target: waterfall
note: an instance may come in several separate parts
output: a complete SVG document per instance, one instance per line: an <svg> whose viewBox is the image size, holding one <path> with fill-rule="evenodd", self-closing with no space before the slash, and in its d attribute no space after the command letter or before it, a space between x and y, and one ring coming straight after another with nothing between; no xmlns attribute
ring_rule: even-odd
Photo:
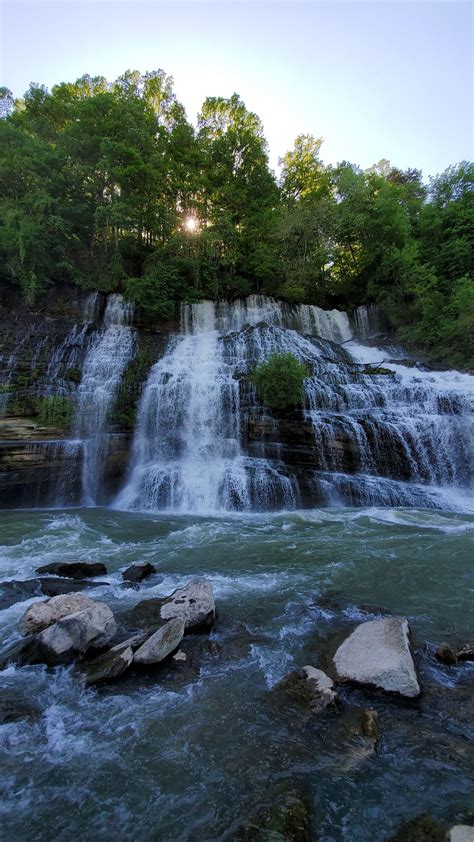
<svg viewBox="0 0 474 842"><path fill-rule="evenodd" d="M125 368L134 353L135 343L135 332L130 326L132 314L132 305L125 302L121 295L110 295L103 318L103 325L91 334L82 367L82 372L78 392L74 426L75 437L84 441L82 473L83 500L86 505L94 505L98 499L102 474L107 453L108 440L106 434L109 413L113 406Z"/></svg>
<svg viewBox="0 0 474 842"><path fill-rule="evenodd" d="M357 307L353 312L356 336L363 341L376 337L387 331L387 321L382 311L378 305L372 304Z"/></svg>
<svg viewBox="0 0 474 842"><path fill-rule="evenodd" d="M470 482L468 408L463 382L460 389L453 372L444 376L393 366L393 374L367 374L356 356L362 347L348 342L352 335L348 315L337 311L326 312L308 305L291 306L258 295L232 304L205 302L182 307L182 333L172 338L164 357L152 367L139 407L128 480L115 501L116 508L205 513L234 510L253 511L323 504L359 504L448 506L443 489L467 488ZM304 409L279 418L260 404L249 376L257 362L284 351L292 353L308 365Z"/></svg>

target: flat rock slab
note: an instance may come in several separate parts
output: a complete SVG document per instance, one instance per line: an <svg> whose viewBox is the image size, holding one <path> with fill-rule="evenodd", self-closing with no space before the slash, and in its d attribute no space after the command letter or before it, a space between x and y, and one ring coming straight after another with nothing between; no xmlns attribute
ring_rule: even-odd
<svg viewBox="0 0 474 842"><path fill-rule="evenodd" d="M351 681L364 686L379 688L387 692L394 693L411 698L416 697L421 693L409 644L409 627L407 619L394 617L361 623L338 649L334 657L338 679Z"/></svg>
<svg viewBox="0 0 474 842"><path fill-rule="evenodd" d="M50 574L75 579L81 579L89 577L93 577L107 575L107 568L103 563L89 562L70 562L66 563L53 563L36 568L36 572L40 574Z"/></svg>
<svg viewBox="0 0 474 842"><path fill-rule="evenodd" d="M164 601L160 611L161 619L166 620L177 618L184 620L186 629L195 628L211 627L215 619L215 605L212 587L208 581L201 579L191 580L184 588L175 590L169 598Z"/></svg>
<svg viewBox="0 0 474 842"><path fill-rule="evenodd" d="M126 643L116 645L92 660L83 662L79 665L78 669L82 676L85 686L91 686L113 680L123 674L133 661L133 648Z"/></svg>
<svg viewBox="0 0 474 842"><path fill-rule="evenodd" d="M137 649L133 657L134 663L146 665L158 663L162 661L176 650L180 644L184 636L185 624L184 620L179 618L173 618L147 639L144 644Z"/></svg>
<svg viewBox="0 0 474 842"><path fill-rule="evenodd" d="M133 564L122 573L122 578L126 581L134 583L138 583L157 572L155 567L149 563Z"/></svg>
<svg viewBox="0 0 474 842"><path fill-rule="evenodd" d="M66 616L98 604L95 601L80 593L73 593L71 594L61 595L54 597L42 602L35 603L28 608L20 620L19 624L20 630L23 635L34 634L42 631L54 623Z"/></svg>

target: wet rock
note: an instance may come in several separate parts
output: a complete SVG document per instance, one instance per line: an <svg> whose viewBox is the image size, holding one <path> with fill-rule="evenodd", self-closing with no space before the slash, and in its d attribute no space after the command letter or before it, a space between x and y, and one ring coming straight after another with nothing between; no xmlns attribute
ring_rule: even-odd
<svg viewBox="0 0 474 842"><path fill-rule="evenodd" d="M310 708L312 712L320 712L329 707L334 707L339 699L334 689L334 683L324 672L311 666L306 666L301 669L294 671L285 677L276 685L275 690L281 690L304 706Z"/></svg>
<svg viewBox="0 0 474 842"><path fill-rule="evenodd" d="M390 842L445 842L446 836L446 828L438 822L425 814L403 824L399 829L395 836L391 837Z"/></svg>
<svg viewBox="0 0 474 842"><path fill-rule="evenodd" d="M378 714L375 710L369 709L363 709L361 715L361 726L362 734L375 742L378 740L380 731L379 726Z"/></svg>
<svg viewBox="0 0 474 842"><path fill-rule="evenodd" d="M73 613L69 614L46 628L38 635L37 640L45 662L49 664L62 663L66 662L77 654L85 652L91 647L99 648L108 644L117 632L117 626L114 616L110 608L103 603L96 602L91 606Z"/></svg>
<svg viewBox="0 0 474 842"><path fill-rule="evenodd" d="M126 643L118 644L95 658L81 663L78 668L85 686L90 686L114 680L122 674L131 664L133 660L133 648Z"/></svg>
<svg viewBox="0 0 474 842"><path fill-rule="evenodd" d="M446 842L474 842L474 827L467 825L454 825L448 832L446 836Z"/></svg>
<svg viewBox="0 0 474 842"><path fill-rule="evenodd" d="M210 628L215 620L215 605L211 584L203 580L194 580L185 587L177 590L168 598L153 598L139 602L123 619L124 624L134 628L159 628L165 621L176 618L184 619L186 631L197 633Z"/></svg>
<svg viewBox="0 0 474 842"><path fill-rule="evenodd" d="M228 838L241 842L310 842L311 837L310 816L306 802L298 794L288 794L277 799L270 805L262 805L250 819Z"/></svg>
<svg viewBox="0 0 474 842"><path fill-rule="evenodd" d="M129 566L122 574L122 578L126 581L133 583L138 583L157 572L155 567L151 564L147 563L140 563Z"/></svg>
<svg viewBox="0 0 474 842"><path fill-rule="evenodd" d="M36 603L32 605L26 610L19 623L20 631L25 635L37 633L42 631L52 624L60 620L66 616L90 607L96 604L93 600L80 593L71 593L73 594L62 595L51 598L45 601Z"/></svg>
<svg viewBox="0 0 474 842"><path fill-rule="evenodd" d="M81 579L100 576L107 575L107 568L103 563L89 562L69 562L67 563L53 563L36 568L36 572L40 574L50 574L75 579Z"/></svg>
<svg viewBox="0 0 474 842"><path fill-rule="evenodd" d="M144 644L138 648L133 657L134 663L141 664L153 664L161 662L169 655L177 649L183 639L185 627L185 619L175 618L170 620L150 637L146 640Z"/></svg>
<svg viewBox="0 0 474 842"><path fill-rule="evenodd" d="M62 578L49 577L29 580L13 580L0 583L0 610L5 609L15 604L37 596L47 596L51 597L109 584L106 582L97 582L86 580L70 580Z"/></svg>
<svg viewBox="0 0 474 842"><path fill-rule="evenodd" d="M30 702L26 701L16 691L7 689L2 691L0 698L0 724L5 724L25 720L32 720L41 717L41 708Z"/></svg>
<svg viewBox="0 0 474 842"><path fill-rule="evenodd" d="M409 627L406 619L394 617L385 619L370 621L359 625L337 650L334 660L338 678L344 681L350 681L370 688L374 687L410 698L416 697L421 693L409 644Z"/></svg>
<svg viewBox="0 0 474 842"><path fill-rule="evenodd" d="M448 643L444 642L438 647L436 653L436 657L439 662L449 665L453 665L457 663L458 659L456 654Z"/></svg>
<svg viewBox="0 0 474 842"><path fill-rule="evenodd" d="M42 578L38 580L41 593L47 596L51 597L64 594L68 594L91 588L96 588L102 586L109 586L109 582L99 581L94 581L79 579L72 579L51 577L49 578Z"/></svg>
<svg viewBox="0 0 474 842"><path fill-rule="evenodd" d="M465 661L469 660L470 661L474 660L474 646L468 644L457 651L456 656L459 661Z"/></svg>
<svg viewBox="0 0 474 842"><path fill-rule="evenodd" d="M161 619L166 620L176 618L184 620L186 629L196 629L210 628L215 621L215 605L212 587L210 583L202 579L191 580L184 588L175 590L169 598L164 601L160 611Z"/></svg>

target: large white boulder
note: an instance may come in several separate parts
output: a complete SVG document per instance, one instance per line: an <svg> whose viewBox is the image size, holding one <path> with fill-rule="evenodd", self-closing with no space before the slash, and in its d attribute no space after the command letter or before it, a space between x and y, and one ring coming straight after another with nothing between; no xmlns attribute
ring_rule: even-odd
<svg viewBox="0 0 474 842"><path fill-rule="evenodd" d="M40 633L37 638L38 645L45 655L45 660L58 661L67 659L76 654L82 653L91 647L99 648L105 646L115 636L117 629L116 621L111 610L105 603L93 602L93 604L81 610L66 616L49 626Z"/></svg>
<svg viewBox="0 0 474 842"><path fill-rule="evenodd" d="M209 582L203 579L196 579L191 581L184 587L173 592L170 597L165 600L160 610L161 619L166 620L177 618L184 620L186 628L193 628L201 626L211 626L215 618L215 604L212 586Z"/></svg>
<svg viewBox="0 0 474 842"><path fill-rule="evenodd" d="M185 629L185 619L175 618L170 620L147 639L143 645L138 648L133 657L134 662L140 664L152 664L160 662L177 649L183 638Z"/></svg>
<svg viewBox="0 0 474 842"><path fill-rule="evenodd" d="M366 622L358 626L336 651L334 661L339 679L352 681L362 685L368 685L408 697L418 697L420 689L409 643L409 626L406 619L395 617Z"/></svg>
<svg viewBox="0 0 474 842"><path fill-rule="evenodd" d="M466 825L456 825L449 830L447 836L447 842L474 842L474 827Z"/></svg>
<svg viewBox="0 0 474 842"><path fill-rule="evenodd" d="M69 614L77 612L95 605L95 601L80 593L75 592L61 595L43 601L32 604L23 615L19 622L20 630L23 635L36 634Z"/></svg>

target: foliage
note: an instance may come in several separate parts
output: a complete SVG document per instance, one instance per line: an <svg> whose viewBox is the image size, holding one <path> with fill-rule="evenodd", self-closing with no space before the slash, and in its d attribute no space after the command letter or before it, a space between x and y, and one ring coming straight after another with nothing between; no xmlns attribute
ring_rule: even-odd
<svg viewBox="0 0 474 842"><path fill-rule="evenodd" d="M73 409L71 400L63 396L51 396L49 397L43 397L35 399L36 417L37 423L41 426L62 427L66 428L70 426L72 419Z"/></svg>
<svg viewBox="0 0 474 842"><path fill-rule="evenodd" d="M0 89L0 203L0 280L19 286L31 307L40 306L49 286L67 281L88 289L121 290L152 320L172 317L179 301L238 297L261 292L297 302L349 309L364 303L380 303L403 343L432 357L462 367L474 366L472 309L474 258L473 165L464 161L424 184L419 169L401 171L384 158L365 172L346 161L333 168L321 160L322 139L301 133L282 158L279 183L270 168L261 119L247 108L238 95L206 98L194 128L173 91L173 79L160 69L143 74L130 69L113 82L86 74L75 82L56 85L50 93L44 86L32 84L22 100L15 101L7 88Z"/></svg>
<svg viewBox="0 0 474 842"><path fill-rule="evenodd" d="M308 367L291 353L270 355L269 360L258 365L252 375L252 381L256 387L260 398L265 405L276 410L285 410L302 403L304 393L303 388L304 380L309 374Z"/></svg>

